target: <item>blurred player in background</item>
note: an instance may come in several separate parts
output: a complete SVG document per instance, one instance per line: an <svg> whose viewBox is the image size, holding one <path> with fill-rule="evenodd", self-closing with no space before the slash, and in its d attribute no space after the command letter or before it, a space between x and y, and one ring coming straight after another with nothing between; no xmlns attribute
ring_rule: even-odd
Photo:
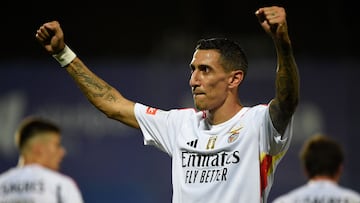
<svg viewBox="0 0 360 203"><path fill-rule="evenodd" d="M316 134L308 139L304 144L300 154L301 161L308 180L307 184L294 189L286 194L279 196L272 203L360 203L360 194L357 192L347 188L343 187L338 184L343 171L344 157L344 153L342 147L336 141L329 137L322 134Z"/></svg>
<svg viewBox="0 0 360 203"><path fill-rule="evenodd" d="M29 117L24 119L19 126L15 135L16 145L19 151L19 161L18 166L10 169L0 175L0 203L83 203L83 198L77 185L73 179L59 172L61 162L65 154L65 150L61 143L61 130L56 124L44 119L36 117Z"/></svg>

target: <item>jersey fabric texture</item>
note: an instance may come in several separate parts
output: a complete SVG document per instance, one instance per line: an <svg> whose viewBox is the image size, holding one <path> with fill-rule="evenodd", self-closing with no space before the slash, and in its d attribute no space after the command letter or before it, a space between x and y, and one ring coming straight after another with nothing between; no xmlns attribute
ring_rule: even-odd
<svg viewBox="0 0 360 203"><path fill-rule="evenodd" d="M46 168L36 164L32 164L21 167L16 167L8 170L0 175L0 203L76 203L84 203L79 189L73 179L58 172Z"/></svg>
<svg viewBox="0 0 360 203"><path fill-rule="evenodd" d="M289 193L280 196L273 201L273 203L321 203L360 203L360 194L350 189L341 186L333 182L324 180L319 180L317 181L310 181L306 184L289 192Z"/></svg>
<svg viewBox="0 0 360 203"><path fill-rule="evenodd" d="M288 148L292 134L292 120L282 137L275 129L270 118L268 105L258 105L251 107L244 107L232 119L217 125L210 125L206 120L207 113L193 109L174 109L166 111L150 107L136 102L135 109L135 114L143 134L145 145L153 145L170 155L172 162L173 203L251 203L265 203L272 184L276 167Z"/></svg>

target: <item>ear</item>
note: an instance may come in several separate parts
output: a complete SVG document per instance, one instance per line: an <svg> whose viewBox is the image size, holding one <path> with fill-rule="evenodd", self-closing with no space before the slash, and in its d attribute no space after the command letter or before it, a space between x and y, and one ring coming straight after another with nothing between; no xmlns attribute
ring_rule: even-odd
<svg viewBox="0 0 360 203"><path fill-rule="evenodd" d="M229 86L230 88L234 88L239 86L243 80L244 74L242 70L235 70L231 72L229 80Z"/></svg>
<svg viewBox="0 0 360 203"><path fill-rule="evenodd" d="M341 176L343 172L343 169L344 167L342 163L338 168L338 169L335 175L334 174L334 178L338 183L340 180Z"/></svg>
<svg viewBox="0 0 360 203"><path fill-rule="evenodd" d="M34 155L40 157L44 152L44 150L43 143L39 142L36 142L32 143L32 145L31 150Z"/></svg>

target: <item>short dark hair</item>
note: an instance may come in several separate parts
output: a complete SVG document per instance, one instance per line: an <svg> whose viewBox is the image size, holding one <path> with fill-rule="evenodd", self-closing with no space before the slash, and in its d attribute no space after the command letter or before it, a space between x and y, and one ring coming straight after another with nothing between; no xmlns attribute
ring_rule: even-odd
<svg viewBox="0 0 360 203"><path fill-rule="evenodd" d="M339 143L327 136L320 134L316 134L304 143L304 145L300 153L300 157L307 173L310 178L314 177L318 175L323 175L333 177L337 172L342 164L344 160L344 153L342 148Z"/></svg>
<svg viewBox="0 0 360 203"><path fill-rule="evenodd" d="M219 51L221 57L220 58L225 69L225 71L240 70L242 70L245 78L248 68L248 61L244 51L239 44L232 40L225 38L210 38L208 39L200 39L197 43L195 50L202 50L215 49Z"/></svg>
<svg viewBox="0 0 360 203"><path fill-rule="evenodd" d="M19 125L17 131L15 135L15 141L16 145L20 151L22 151L28 140L37 135L40 133L49 132L53 132L60 133L61 131L60 127L58 126L54 123L48 120L38 117L26 117Z"/></svg>

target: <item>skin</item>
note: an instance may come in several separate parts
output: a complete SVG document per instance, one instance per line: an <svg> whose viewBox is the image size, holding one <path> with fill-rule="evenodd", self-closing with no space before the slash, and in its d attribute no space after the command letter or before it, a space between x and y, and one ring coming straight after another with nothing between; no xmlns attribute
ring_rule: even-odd
<svg viewBox="0 0 360 203"><path fill-rule="evenodd" d="M209 110L209 122L213 124L219 124L233 117L242 107L237 95L237 89L243 78L243 71L236 71L226 72L221 64L220 55L216 50L197 50L194 54L191 63L191 77L189 83L192 89L194 104L200 110Z"/></svg>
<svg viewBox="0 0 360 203"><path fill-rule="evenodd" d="M343 168L343 166L340 166L337 173L334 176L322 175L315 176L311 178L308 179L311 181L320 181L325 180L330 181L335 183L339 183Z"/></svg>
<svg viewBox="0 0 360 203"><path fill-rule="evenodd" d="M219 53L215 50L199 50L194 53L190 66L192 74L189 83L192 90L195 105L199 110L209 110L208 122L214 124L222 123L230 118L238 112L242 107L238 94L238 88L243 79L243 71L237 71L225 72L219 60ZM275 127L280 134L283 134L296 108L299 98L299 79L297 67L292 51L290 39L288 35L285 10L282 7L272 6L258 9L255 13L259 20L260 24L268 35L272 38L277 52L276 89L276 93L274 98L270 104L270 116ZM134 113L134 102L127 99L118 91L106 82L97 76L82 62L80 58L76 57L70 64L66 66L66 70L73 79L90 102L107 116L135 128L139 128ZM65 48L64 35L59 23L55 21L44 23L37 31L36 38L49 54L54 54L61 52Z"/></svg>
<svg viewBox="0 0 360 203"><path fill-rule="evenodd" d="M64 148L61 144L61 138L59 134L54 132L46 132L48 133L43 133L35 136L29 140L21 151L21 157L20 155L19 165L21 166L33 164L38 164L53 170L57 171L60 169L60 165L66 153Z"/></svg>

